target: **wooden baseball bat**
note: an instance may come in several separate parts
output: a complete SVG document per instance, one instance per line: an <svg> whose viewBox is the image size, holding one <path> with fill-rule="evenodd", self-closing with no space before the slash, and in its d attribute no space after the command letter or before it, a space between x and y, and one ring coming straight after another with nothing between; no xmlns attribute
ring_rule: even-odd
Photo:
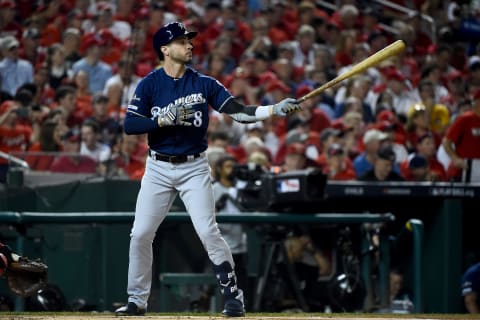
<svg viewBox="0 0 480 320"><path fill-rule="evenodd" d="M358 74L363 72L369 68L374 66L385 60L402 52L405 48L405 44L403 40L398 40L373 54L362 61L356 64L349 70L329 81L305 95L297 100L297 103L300 103L319 94L323 92L327 89L341 82Z"/></svg>

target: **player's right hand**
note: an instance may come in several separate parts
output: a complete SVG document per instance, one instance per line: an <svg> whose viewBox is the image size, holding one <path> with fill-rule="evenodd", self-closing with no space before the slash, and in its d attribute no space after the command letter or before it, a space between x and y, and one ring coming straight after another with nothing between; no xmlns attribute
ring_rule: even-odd
<svg viewBox="0 0 480 320"><path fill-rule="evenodd" d="M293 112L301 110L303 108L297 103L296 99L291 98L287 98L285 99L284 99L278 103L273 105L273 109L272 112L274 115L281 116L285 116Z"/></svg>
<svg viewBox="0 0 480 320"><path fill-rule="evenodd" d="M176 113L176 109L175 107L167 106L159 111L158 117L157 120L159 127L171 126L175 125Z"/></svg>

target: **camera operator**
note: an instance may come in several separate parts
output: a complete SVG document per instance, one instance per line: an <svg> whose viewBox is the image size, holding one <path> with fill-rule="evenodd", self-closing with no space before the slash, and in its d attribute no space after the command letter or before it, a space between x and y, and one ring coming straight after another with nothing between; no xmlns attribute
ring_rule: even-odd
<svg viewBox="0 0 480 320"><path fill-rule="evenodd" d="M214 165L215 179L213 186L213 191L215 200L215 204L217 213L232 214L241 214L242 207L237 200L238 190L235 185L236 181L235 169L237 162L233 156L229 155L224 155L217 160ZM222 233L223 237L231 249L236 268L237 282L239 287L243 288L248 291L247 254L247 236L241 224L233 223L220 223L218 225ZM251 295L246 294L247 297Z"/></svg>

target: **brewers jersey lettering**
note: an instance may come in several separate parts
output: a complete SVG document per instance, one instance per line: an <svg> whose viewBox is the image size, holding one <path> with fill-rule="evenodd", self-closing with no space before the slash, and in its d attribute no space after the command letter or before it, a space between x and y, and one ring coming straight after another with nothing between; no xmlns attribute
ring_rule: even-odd
<svg viewBox="0 0 480 320"><path fill-rule="evenodd" d="M159 110L169 105L191 105L195 111L191 126L176 126L164 127L148 133L148 142L151 149L159 153L171 155L187 155L201 153L207 149L207 140L206 136L209 120L209 106L220 112L223 105L232 97L225 87L216 80L210 77L201 74L188 67L181 79L174 79L166 74L163 68L159 68L148 75L140 82L128 107L127 117L138 116L153 118L158 115Z"/></svg>

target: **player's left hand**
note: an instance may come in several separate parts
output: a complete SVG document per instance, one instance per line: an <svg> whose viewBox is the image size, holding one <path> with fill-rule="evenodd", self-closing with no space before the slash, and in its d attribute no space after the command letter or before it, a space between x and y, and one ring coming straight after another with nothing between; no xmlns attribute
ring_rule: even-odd
<svg viewBox="0 0 480 320"><path fill-rule="evenodd" d="M286 98L281 101L273 106L273 112L271 112L275 115L281 116L285 116L293 112L295 112L300 110L303 108L297 103L296 99L290 98Z"/></svg>

